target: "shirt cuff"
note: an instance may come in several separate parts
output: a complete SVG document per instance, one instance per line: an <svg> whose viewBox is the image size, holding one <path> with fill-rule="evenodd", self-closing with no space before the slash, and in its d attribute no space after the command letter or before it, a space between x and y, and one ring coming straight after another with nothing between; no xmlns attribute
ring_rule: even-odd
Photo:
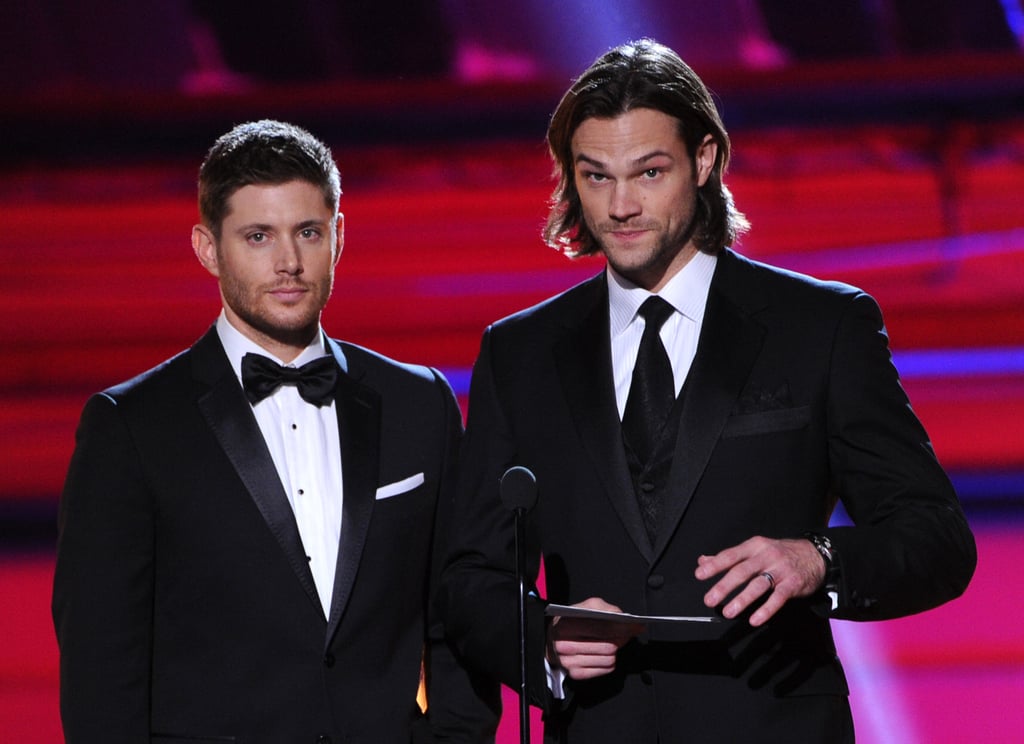
<svg viewBox="0 0 1024 744"><path fill-rule="evenodd" d="M566 670L552 667L548 659L546 657L544 661L547 685L549 690L554 698L558 700L565 700L564 682L566 678Z"/></svg>

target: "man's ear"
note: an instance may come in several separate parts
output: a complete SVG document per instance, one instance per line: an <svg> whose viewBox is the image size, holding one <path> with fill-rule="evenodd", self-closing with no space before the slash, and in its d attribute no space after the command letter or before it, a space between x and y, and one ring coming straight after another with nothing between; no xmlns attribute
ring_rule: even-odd
<svg viewBox="0 0 1024 744"><path fill-rule="evenodd" d="M344 244L344 215L339 212L336 224L336 240L334 260L334 264L336 265L341 255Z"/></svg>
<svg viewBox="0 0 1024 744"><path fill-rule="evenodd" d="M192 228L191 241L194 252L200 263L214 276L219 278L219 265L217 259L216 242L210 230L203 225L197 224Z"/></svg>
<svg viewBox="0 0 1024 744"><path fill-rule="evenodd" d="M704 186L713 170L717 157L718 144L711 134L707 134L697 149L695 159L696 182L698 187Z"/></svg>

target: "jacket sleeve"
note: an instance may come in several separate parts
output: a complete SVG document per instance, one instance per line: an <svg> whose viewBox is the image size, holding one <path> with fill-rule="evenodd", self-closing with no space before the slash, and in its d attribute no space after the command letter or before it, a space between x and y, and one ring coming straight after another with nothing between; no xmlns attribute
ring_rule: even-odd
<svg viewBox="0 0 1024 744"><path fill-rule="evenodd" d="M152 635L154 516L149 496L128 429L113 398L102 393L91 398L84 409L76 435L76 446L66 479L59 510L59 530L52 610L60 653L60 699L65 738L69 744L118 741L127 744L149 742L150 730L149 690Z"/></svg>
<svg viewBox="0 0 1024 744"><path fill-rule="evenodd" d="M498 682L466 661L456 650L447 635L437 602L431 601L428 611L428 635L426 645L426 671L429 721L434 741L464 744L493 744L501 712L501 694ZM455 489L460 441L463 430L461 414L453 393L441 375L435 372L442 393L446 435L443 439L442 476L435 521L434 542L431 565L431 598L435 596L443 563L448 549L455 505Z"/></svg>
<svg viewBox="0 0 1024 744"><path fill-rule="evenodd" d="M971 578L977 561L975 542L952 485L937 460L924 429L911 408L892 363L880 310L870 297L861 293L851 302L838 325L832 350L828 388L828 444L832 489L841 500L854 525L828 529L838 565L838 604L831 616L845 619L872 620L892 618L926 610L961 595Z"/></svg>
<svg viewBox="0 0 1024 744"><path fill-rule="evenodd" d="M514 572L514 517L501 503L497 485L506 469L516 463L516 447L496 389L490 329L485 334L473 372L467 430L463 442L448 556L441 580L439 598L448 633L457 650L472 663L514 689L519 688L518 587ZM527 611L527 663L531 703L545 708L551 704L544 667L546 623L542 601L529 601ZM540 560L539 542L528 521L526 555L527 570L526 585L535 597Z"/></svg>

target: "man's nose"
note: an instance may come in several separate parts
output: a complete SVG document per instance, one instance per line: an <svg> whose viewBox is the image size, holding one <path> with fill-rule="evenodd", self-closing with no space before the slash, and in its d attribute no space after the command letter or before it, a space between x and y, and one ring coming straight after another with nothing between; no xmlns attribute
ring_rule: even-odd
<svg viewBox="0 0 1024 744"><path fill-rule="evenodd" d="M302 262L301 253L295 240L291 238L288 238L279 242L276 266L276 270L281 273L294 274L298 274L302 272Z"/></svg>
<svg viewBox="0 0 1024 744"><path fill-rule="evenodd" d="M642 202L637 193L636 187L627 181L621 181L614 184L609 205L609 216L613 219L620 221L627 220L638 215L642 212Z"/></svg>

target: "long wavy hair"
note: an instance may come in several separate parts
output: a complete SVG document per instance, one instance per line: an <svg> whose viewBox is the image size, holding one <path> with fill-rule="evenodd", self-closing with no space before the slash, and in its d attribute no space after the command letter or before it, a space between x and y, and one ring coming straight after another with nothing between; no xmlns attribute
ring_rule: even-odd
<svg viewBox="0 0 1024 744"><path fill-rule="evenodd" d="M542 234L546 243L570 256L583 256L598 252L601 248L584 221L576 183L571 139L581 123L590 118L614 118L635 109L646 108L660 111L678 120L680 134L692 159L706 135L710 134L717 144L717 156L711 173L705 184L698 189L695 219L694 242L701 251L713 254L734 243L749 227L748 221L735 207L731 193L722 181L731 150L729 138L709 91L694 71L671 49L651 39L641 39L618 46L598 58L575 82L562 98L551 119L547 139L558 181L551 200L551 208Z"/></svg>

